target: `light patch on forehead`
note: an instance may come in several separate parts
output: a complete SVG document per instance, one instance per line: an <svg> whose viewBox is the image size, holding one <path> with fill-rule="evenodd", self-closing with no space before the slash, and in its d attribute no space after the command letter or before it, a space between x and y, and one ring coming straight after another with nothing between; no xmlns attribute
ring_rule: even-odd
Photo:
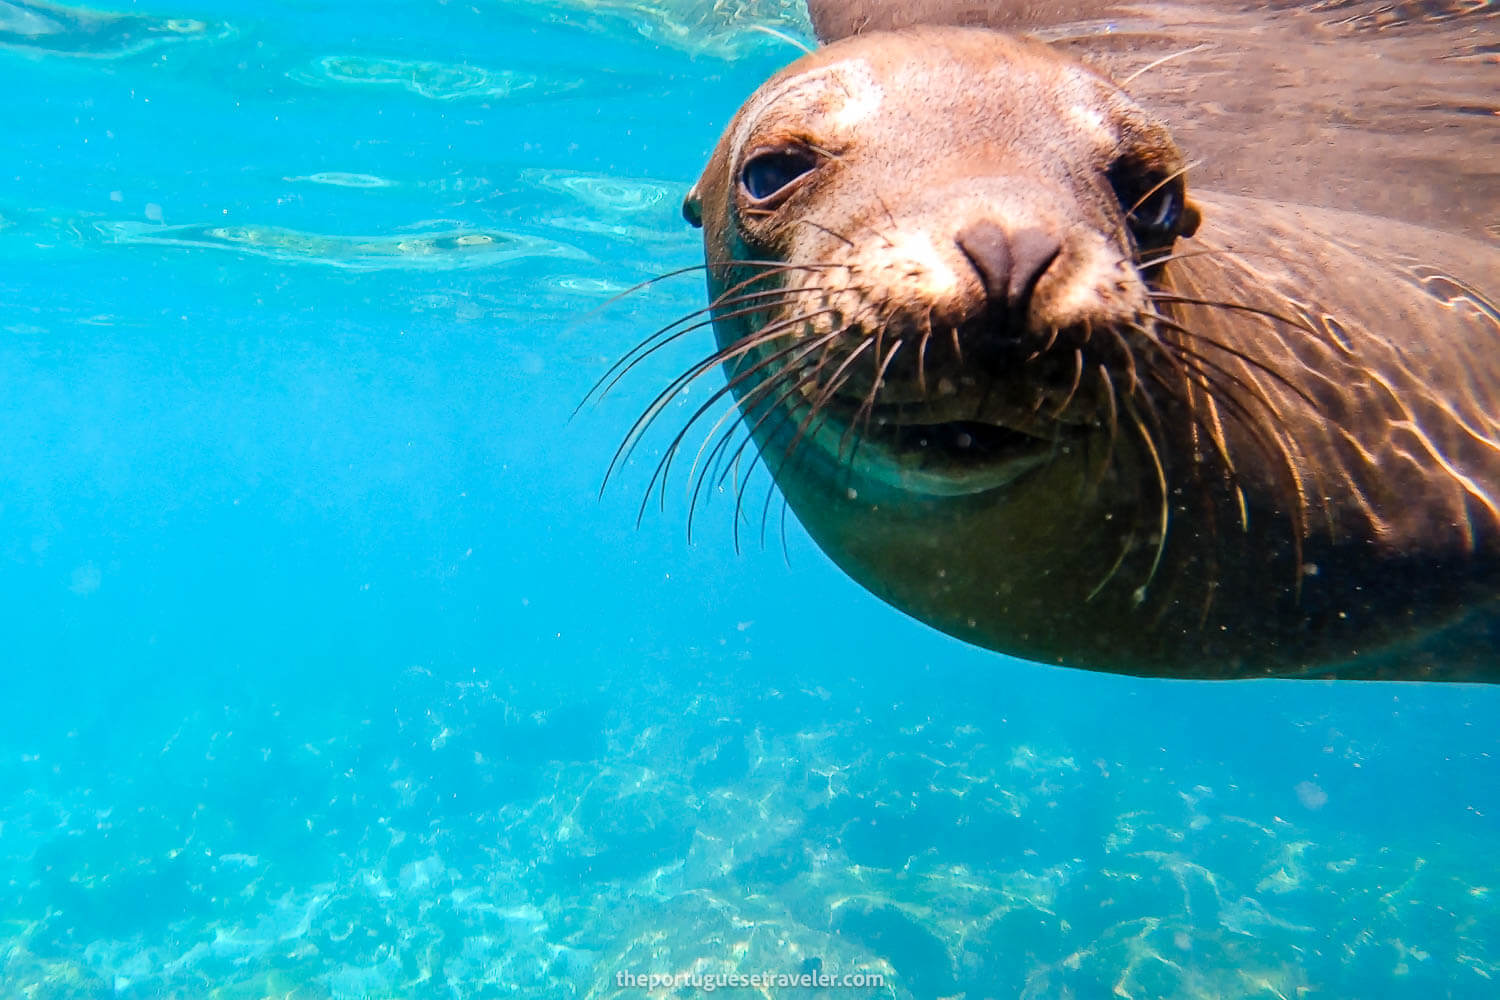
<svg viewBox="0 0 1500 1000"><path fill-rule="evenodd" d="M841 81L847 90L845 103L832 116L833 124L839 129L852 129L877 113L882 105L885 94L884 90L876 80L867 63L863 59L846 61L846 69L841 75Z"/></svg>
<svg viewBox="0 0 1500 1000"><path fill-rule="evenodd" d="M775 109L781 118L804 116L821 119L832 129L849 131L876 114L882 105L885 93L867 61L860 57L838 61L789 79L774 89L756 94L743 108L732 149L736 161L743 154L751 133L764 117Z"/></svg>
<svg viewBox="0 0 1500 1000"><path fill-rule="evenodd" d="M1116 130L1111 127L1108 107L1104 106L1100 88L1097 81L1080 69L1069 67L1058 84L1059 106L1063 109L1062 116L1079 132L1100 145L1111 146L1117 141Z"/></svg>
<svg viewBox="0 0 1500 1000"><path fill-rule="evenodd" d="M1089 136L1099 145L1113 144L1116 137L1110 128L1104 115L1097 107L1085 104L1078 104L1067 108L1066 116L1071 124Z"/></svg>

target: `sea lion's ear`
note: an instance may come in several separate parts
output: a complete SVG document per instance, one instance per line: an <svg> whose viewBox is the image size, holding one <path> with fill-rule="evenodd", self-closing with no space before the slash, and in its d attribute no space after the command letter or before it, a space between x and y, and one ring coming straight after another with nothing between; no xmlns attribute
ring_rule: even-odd
<svg viewBox="0 0 1500 1000"><path fill-rule="evenodd" d="M682 204L682 215L689 224L696 228L703 228L701 197L696 183L686 195Z"/></svg>
<svg viewBox="0 0 1500 1000"><path fill-rule="evenodd" d="M1178 236L1182 238L1190 238L1194 235L1202 221L1201 210L1192 201L1186 201L1183 207Z"/></svg>

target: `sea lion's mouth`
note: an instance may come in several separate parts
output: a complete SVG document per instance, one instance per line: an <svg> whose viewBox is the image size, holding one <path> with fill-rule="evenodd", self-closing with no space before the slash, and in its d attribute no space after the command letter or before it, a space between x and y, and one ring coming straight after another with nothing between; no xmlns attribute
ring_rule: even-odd
<svg viewBox="0 0 1500 1000"><path fill-rule="evenodd" d="M876 408L866 415L855 402L835 398L824 403L826 416L808 436L810 444L838 464L902 492L942 496L972 495L1004 487L1046 462L1059 448L1061 427L1052 422L1034 432L976 416L941 420L942 414L908 406Z"/></svg>

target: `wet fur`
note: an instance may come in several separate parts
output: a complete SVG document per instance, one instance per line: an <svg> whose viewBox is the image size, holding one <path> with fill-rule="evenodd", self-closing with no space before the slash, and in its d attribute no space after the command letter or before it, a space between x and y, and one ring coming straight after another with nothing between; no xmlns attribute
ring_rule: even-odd
<svg viewBox="0 0 1500 1000"><path fill-rule="evenodd" d="M671 382L628 434L611 472L682 387L721 365L729 379L691 415L666 449L646 493L664 485L694 426L734 395L739 405L714 423L692 462L693 508L708 488L736 473L736 528L748 478L739 466L751 440L808 528L833 558L879 595L956 635L1019 655L1094 668L1175 676L1333 676L1495 680L1499 669L1487 649L1474 661L1420 655L1410 638L1491 613L1500 578L1499 316L1483 290L1500 287L1493 249L1418 228L1337 212L1208 194L1197 196L1204 227L1166 247L1128 246L1144 297L1106 322L1044 327L1010 345L1009 369L1026 377L1007 424L1056 435L1057 450L998 501L917 501L874 486L845 499L827 484L854 480L876 411L899 384L902 404L929 405L934 383L966 369L976 348L958 320L892 307L890 278L849 267L838 248L895 235L898 220L882 196L861 225L843 231L803 216L794 223L819 232L771 240L778 247L817 246L817 252L761 258L736 239L728 218L709 219L706 238L711 305L648 338L600 382L606 388L649 354L712 323L722 346ZM705 213L729 201L732 165L722 144L696 194ZM967 579L934 585L989 545L1025 572L991 581L999 562L971 567ZM808 455L808 441L831 423L840 431L833 458ZM1077 511L1089 524L1039 525ZM1121 205L1111 225L1124 225L1134 206Z"/></svg>

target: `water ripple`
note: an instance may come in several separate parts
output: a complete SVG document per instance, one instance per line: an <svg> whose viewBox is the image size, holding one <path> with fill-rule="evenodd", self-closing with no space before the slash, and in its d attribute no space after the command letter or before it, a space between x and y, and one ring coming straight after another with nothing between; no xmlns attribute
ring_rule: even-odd
<svg viewBox="0 0 1500 1000"><path fill-rule="evenodd" d="M316 61L310 69L291 71L290 77L308 85L396 86L425 98L444 101L477 98L548 97L578 89L582 84L581 80L551 79L520 71L504 69L497 70L460 63L352 56L326 56Z"/></svg>
<svg viewBox="0 0 1500 1000"><path fill-rule="evenodd" d="M337 171L326 171L304 176L291 176L283 178L286 182L303 182L340 187L364 189L382 188L395 186L397 182L374 175Z"/></svg>
<svg viewBox="0 0 1500 1000"><path fill-rule="evenodd" d="M431 271L495 266L526 258L551 257L583 259L586 255L570 245L533 236L492 230L459 230L384 236L340 236L306 232L271 226L214 226L210 225L158 226L135 222L95 223L99 231L113 243L132 245L153 245L233 251L287 262L319 264L353 270L380 270L397 269Z"/></svg>
<svg viewBox="0 0 1500 1000"><path fill-rule="evenodd" d="M592 207L617 213L636 212L653 208L672 199L672 187L666 183L565 170L533 168L521 171L521 179L533 185L572 196Z"/></svg>
<svg viewBox="0 0 1500 1000"><path fill-rule="evenodd" d="M194 19L164 18L145 15L109 13L30 0L0 0L0 47L44 54L107 59L122 58L161 44L192 40L208 40L222 37L228 33L227 25Z"/></svg>
<svg viewBox="0 0 1500 1000"><path fill-rule="evenodd" d="M812 32L802 0L717 0L709 4L699 0L534 0L539 6L555 8L554 20L572 24L582 11L625 20L642 36L683 51L720 58L733 58L753 46L789 47L786 41L758 30L764 27L795 37L811 40Z"/></svg>

